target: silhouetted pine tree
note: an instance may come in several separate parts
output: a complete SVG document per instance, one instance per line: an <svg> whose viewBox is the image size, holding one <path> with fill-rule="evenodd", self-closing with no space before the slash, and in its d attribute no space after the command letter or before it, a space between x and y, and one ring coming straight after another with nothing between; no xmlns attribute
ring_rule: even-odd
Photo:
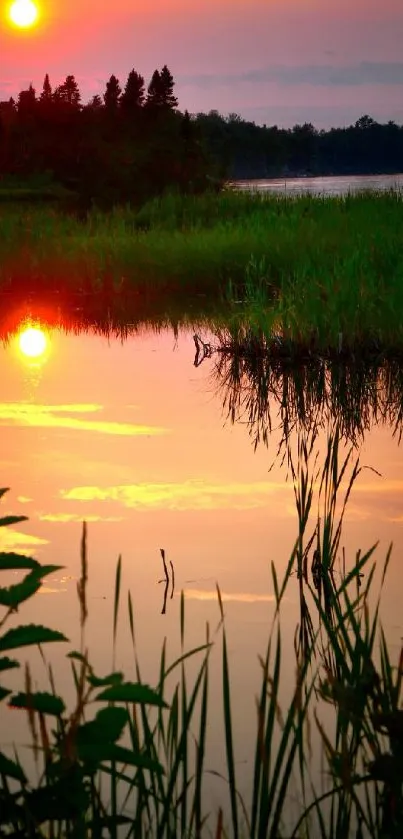
<svg viewBox="0 0 403 839"><path fill-rule="evenodd" d="M0 116L3 122L3 126L7 128L15 122L17 113L17 109L15 100L11 97L8 99L10 100L0 101Z"/></svg>
<svg viewBox="0 0 403 839"><path fill-rule="evenodd" d="M154 71L152 78L148 87L148 92L146 104L148 108L153 110L162 108L172 110L177 107L178 102L173 93L174 87L174 78L165 64L161 71Z"/></svg>
<svg viewBox="0 0 403 839"><path fill-rule="evenodd" d="M20 91L18 98L17 106L19 115L24 115L22 116L31 115L35 111L36 103L36 92L31 83L29 88L25 90Z"/></svg>
<svg viewBox="0 0 403 839"><path fill-rule="evenodd" d="M125 116L135 115L144 104L145 96L145 87L144 78L133 69L130 71L124 91L121 97L121 109Z"/></svg>
<svg viewBox="0 0 403 839"><path fill-rule="evenodd" d="M58 102L63 102L75 108L78 108L80 104L81 98L80 92L76 81L74 75L68 75L63 84L57 87L54 93L54 100Z"/></svg>
<svg viewBox="0 0 403 839"><path fill-rule="evenodd" d="M161 106L162 102L161 89L161 79L159 71L155 70L153 74L150 82L148 86L146 104L147 108L151 109L155 109Z"/></svg>
<svg viewBox="0 0 403 839"><path fill-rule="evenodd" d="M103 108L103 104L101 96L99 94L95 94L88 103L86 107L88 109L92 111L99 111Z"/></svg>
<svg viewBox="0 0 403 839"><path fill-rule="evenodd" d="M49 103L52 99L52 89L49 78L49 74L48 76L47 72L44 79L42 91L39 98L41 102Z"/></svg>
<svg viewBox="0 0 403 839"><path fill-rule="evenodd" d="M115 114L118 109L121 95L122 91L118 80L115 75L111 75L106 85L106 89L103 97L106 110L111 114Z"/></svg>
<svg viewBox="0 0 403 839"><path fill-rule="evenodd" d="M178 101L174 94L174 85L175 85L173 77L166 64L161 70L160 77L161 88L163 103L164 106L170 109L174 109L178 107Z"/></svg>

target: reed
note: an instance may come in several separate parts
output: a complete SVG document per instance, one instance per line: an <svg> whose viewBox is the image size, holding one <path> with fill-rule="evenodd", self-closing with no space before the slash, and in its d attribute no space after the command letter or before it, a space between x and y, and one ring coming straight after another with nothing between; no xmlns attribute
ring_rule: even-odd
<svg viewBox="0 0 403 839"><path fill-rule="evenodd" d="M26 711L33 745L41 769L37 786L26 776L20 756L0 753L0 830L4 836L177 837L223 836L280 839L284 837L398 839L403 829L403 742L401 716L403 653L394 667L379 621L379 599L391 552L385 560L380 589L374 602L374 547L348 561L339 580L336 571L344 512L361 467L352 447L341 456L340 432L337 426L330 432L324 462L320 467L316 446L317 428L299 438L296 455L289 449L288 465L294 482L298 529L295 545L282 580L271 565L275 611L265 654L261 658L261 689L256 701L256 730L251 801L244 801L238 792L233 703L225 615L219 587L217 593L219 610L216 630L206 627L206 639L195 649L186 649L186 602L181 594L180 617L180 656L169 664L165 643L162 648L157 683L152 689L142 680L131 595L127 594L127 612L137 680L129 683L114 667L122 607L123 566L119 557L116 571L112 630L113 650L112 672L101 676L94 672L85 641L89 565L85 526L81 544L81 574L77 590L80 607L81 647L69 653L76 698L70 711L57 691L49 668L50 691L34 692L30 669L26 670L24 691L14 694L2 687L0 701ZM13 611L38 591L42 579L56 569L19 554L1 553L0 570L27 571L23 581L0 589L0 605L6 610L0 625L0 668L4 679L9 670L19 667L19 658L7 658L9 650L18 655L24 646L67 640L60 633L43 626L23 625L7 631L3 628ZM221 646L223 741L225 745L228 796L217 814L207 812L204 788L209 702L210 660L216 646ZM300 623L295 636L295 685L285 705L281 689L284 670L290 668L285 656L281 622L284 598L296 575L301 606ZM310 770L313 725L320 739L330 785L322 792ZM298 796L299 814L290 824L290 793ZM0 527L21 522L21 517L3 516ZM331 719L324 723L324 708L330 709Z"/></svg>

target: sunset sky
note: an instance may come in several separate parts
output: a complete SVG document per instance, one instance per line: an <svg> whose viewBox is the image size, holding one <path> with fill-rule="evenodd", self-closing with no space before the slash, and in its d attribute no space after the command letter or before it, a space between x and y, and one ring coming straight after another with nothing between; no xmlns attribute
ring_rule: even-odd
<svg viewBox="0 0 403 839"><path fill-rule="evenodd" d="M107 78L114 72L124 86L128 73L133 67L149 80L153 70L167 63L175 79L180 108L194 112L216 109L224 114L234 112L260 123L291 126L298 122L311 121L319 128L353 123L365 112L382 122L391 119L403 123L403 3L399 0L240 0L158 0L152 3L141 0L38 0L41 15L38 25L28 32L13 29L7 20L8 2L0 0L1 16L0 39L0 100L9 98L31 82L40 90L45 72L49 72L52 84L59 84L70 72L77 77L84 101L96 93L102 94Z"/></svg>

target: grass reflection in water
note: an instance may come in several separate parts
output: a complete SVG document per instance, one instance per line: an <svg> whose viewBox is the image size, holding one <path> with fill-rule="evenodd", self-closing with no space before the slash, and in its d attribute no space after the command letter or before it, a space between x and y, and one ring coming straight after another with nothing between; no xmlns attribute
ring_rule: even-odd
<svg viewBox="0 0 403 839"><path fill-rule="evenodd" d="M127 612L135 662L136 682L129 682L114 667L108 675L94 673L84 638L88 612L86 594L89 568L85 527L81 547L81 576L78 588L82 637L80 649L69 653L76 697L74 707L67 709L49 668L49 687L40 693L33 690L33 676L27 666L20 693L9 694L7 672L21 665L17 657L24 646L64 640L55 630L33 625L7 630L6 623L12 613L39 590L43 578L54 569L13 553L0 554L0 569L25 571L22 582L0 589L0 602L4 610L0 626L1 699L4 706L26 709L39 771L38 783L26 778L23 755L0 753L0 827L5 836L87 836L186 837L208 835L257 838L264 837L371 837L378 839L403 835L402 764L403 742L401 700L402 662L393 663L378 619L380 594L374 596L375 548L345 560L341 577L337 572L343 515L361 466L352 449L340 460L341 427L337 421L329 435L324 463L318 463L317 426L299 428L297 459L288 451L299 525L294 548L284 578L279 580L274 563L271 569L276 608L265 654L261 657L261 687L257 701L256 738L251 801L239 798L228 645L223 602L218 587L219 620L214 631L208 627L198 649L186 649L185 598L181 597L180 630L182 653L177 661L168 663L165 644L161 652L159 679L152 689L143 682L137 652L132 601L128 593ZM207 736L210 714L218 712L209 703L210 658L216 646L221 647L221 691L227 786L223 785L222 806L218 813L207 813L204 794ZM285 660L281 624L283 601L293 575L297 576L301 618L295 636L295 683L287 704L282 703L281 683L289 662ZM323 791L310 771L313 728L319 733L328 783ZM117 644L118 616L122 609L122 562L119 558L116 575L112 632L114 651ZM300 801L298 817L291 824L290 793ZM10 526L21 518L4 515L0 526ZM387 572L390 550L383 565L381 588ZM188 667L192 660L199 663L190 675ZM318 486L318 514L313 511Z"/></svg>

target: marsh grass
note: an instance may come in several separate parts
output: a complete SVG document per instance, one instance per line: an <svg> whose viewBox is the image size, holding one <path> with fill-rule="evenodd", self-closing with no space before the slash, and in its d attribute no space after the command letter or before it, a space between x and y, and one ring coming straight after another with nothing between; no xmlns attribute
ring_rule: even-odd
<svg viewBox="0 0 403 839"><path fill-rule="evenodd" d="M402 328L399 315L403 302L403 248L401 238L402 193L398 192L350 195L339 198L301 196L293 198L229 192L192 197L168 195L150 202L139 210L117 209L105 215L94 209L85 220L45 207L0 207L0 287L18 292L18 288L55 289L97 294L108 288L112 294L124 288L142 296L190 299L203 295L216 302L226 300L233 323L246 314L257 328L264 327L267 333L276 323L286 338L303 345L314 341L319 347L338 346L341 334L343 346L373 340L385 345L402 344Z"/></svg>
<svg viewBox="0 0 403 839"><path fill-rule="evenodd" d="M324 463L320 469L316 447L317 431L300 438L296 455L289 453L298 517L298 535L283 577L279 580L274 563L271 569L275 608L265 654L260 658L261 686L256 702L256 728L251 801L242 800L238 788L232 688L225 614L218 587L218 624L213 632L207 625L205 641L195 649L187 650L185 600L181 594L179 627L181 650L178 659L168 664L166 644L162 646L157 684L152 689L142 680L131 595L127 593L127 612L137 682L128 682L114 669L119 629L122 622L122 560L117 563L112 623L113 657L111 674L95 675L84 638L88 614L86 593L89 569L85 526L81 544L81 573L77 591L80 607L81 647L69 654L76 697L70 713L58 693L49 668L50 692L33 692L30 670L26 669L24 693L11 695L5 687L0 698L13 707L26 710L36 757L42 767L37 787L26 777L20 757L0 754L0 828L5 836L138 837L222 837L340 839L395 839L402 834L403 735L401 703L402 681L402 654L397 667L392 665L385 636L379 626L379 595L374 597L375 564L373 548L344 563L341 579L334 571L340 550L343 515L361 467L351 448L340 460L340 432L336 426L329 435ZM0 590L0 602L6 611L0 626L1 672L20 665L2 654L8 650L66 639L44 626L23 626L5 632L3 626L14 609L38 591L42 578L55 569L19 555L0 553L0 569L29 571L22 582ZM221 647L221 689L228 797L216 815L208 812L204 789L209 703L210 659L215 647ZM281 684L290 665L284 650L282 619L284 597L296 575L301 607L295 638L295 683L285 704ZM322 743L323 757L330 782L326 791L320 790L310 771L313 725ZM299 816L290 824L290 792L299 799ZM3 516L0 526L16 524L22 517ZM381 576L381 589L390 557L389 550ZM323 716L324 708L330 709L330 719Z"/></svg>

